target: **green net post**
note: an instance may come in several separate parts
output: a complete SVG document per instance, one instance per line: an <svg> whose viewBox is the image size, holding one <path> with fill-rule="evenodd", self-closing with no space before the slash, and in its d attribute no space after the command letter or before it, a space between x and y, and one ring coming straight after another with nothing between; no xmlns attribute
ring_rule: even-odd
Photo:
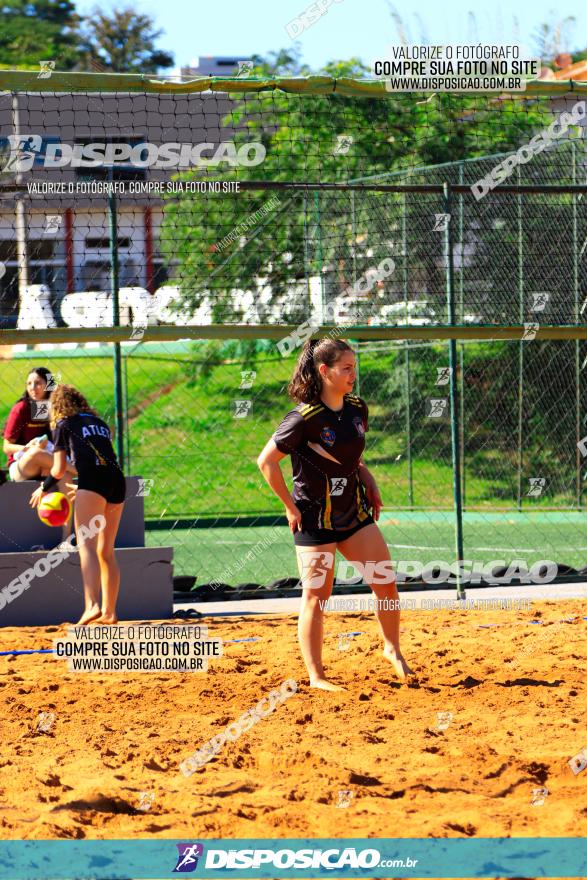
<svg viewBox="0 0 587 880"><path fill-rule="evenodd" d="M321 232L321 223L319 191L315 191L314 196L314 207L316 231L316 254L317 264L320 280L321 299L322 319L324 323L325 295L324 286L323 263L322 241Z"/></svg>
<svg viewBox="0 0 587 880"><path fill-rule="evenodd" d="M113 327L120 327L119 294L119 272L118 249L117 222L116 200L115 193L111 190L108 196L109 229L110 237L110 260L111 270L110 274L113 315ZM114 342L114 385L115 407L116 439L117 456L121 467L125 473L124 441L123 418L124 420L122 392L121 346L119 342ZM109 170L109 179L112 180L112 166Z"/></svg>
<svg viewBox="0 0 587 880"><path fill-rule="evenodd" d="M575 450L576 460L576 503L580 510L582 506L581 455L578 445L581 439L581 375L580 352L580 339L575 339L575 420L576 442ZM579 324L580 314L579 260L578 213L577 196L574 192L571 197L572 201L572 231L573 253L573 279L575 324ZM577 182L577 168L576 143L573 139L571 143L572 155L572 180L574 186Z"/></svg>
<svg viewBox="0 0 587 880"><path fill-rule="evenodd" d="M524 388L523 380L524 364L524 342L521 338L518 348L518 395L517 416L517 467L516 500L517 509L520 513L522 506L522 479L523 457L522 449L523 437L523 410ZM517 197L517 232L518 254L518 282L519 304L519 324L524 324L524 276L523 221L523 194L519 193ZM521 183L520 167L518 165L517 174L517 183Z"/></svg>
<svg viewBox="0 0 587 880"><path fill-rule="evenodd" d="M459 344L460 384L460 439L461 461L461 486L463 507L466 507L466 480L465 457L465 408L464 379L465 371L464 367L465 353L464 342ZM464 197L462 191L459 195L459 234L460 250L459 295L459 323L464 324ZM464 162L459 162L459 183L464 185Z"/></svg>
<svg viewBox="0 0 587 880"><path fill-rule="evenodd" d="M353 286L356 285L357 279L356 252L356 243L357 237L356 218L355 195L354 189L350 191L351 207L351 219L352 241L351 255L352 263Z"/></svg>
<svg viewBox="0 0 587 880"><path fill-rule="evenodd" d="M451 430L451 440L453 471L453 481L455 524L455 539L457 563L464 559L463 546L462 498L461 483L460 427L459 429L460 416L457 374L457 348L455 338L450 338L449 343L450 368ZM453 240L451 216L451 199L450 186L446 181L443 185L443 212L449 215L449 220L446 224L445 237L444 243L445 247L447 302L447 319L450 326L455 324L454 268L453 261ZM457 599L464 599L466 594L461 581L460 566L458 566L456 575Z"/></svg>
<svg viewBox="0 0 587 880"><path fill-rule="evenodd" d="M411 422L411 374L409 340L405 340L404 344L405 352L405 366L404 377L406 420L406 436L408 479L408 499L410 510L414 505ZM408 307L408 250L407 227L407 214L406 193L402 192L402 281L406 319L407 321Z"/></svg>
<svg viewBox="0 0 587 880"><path fill-rule="evenodd" d="M126 462L127 474L131 476L132 472L130 445L129 407L128 380L128 360L131 353L127 351L125 355L122 359L123 369L123 402L124 424L125 431L124 432L126 452Z"/></svg>

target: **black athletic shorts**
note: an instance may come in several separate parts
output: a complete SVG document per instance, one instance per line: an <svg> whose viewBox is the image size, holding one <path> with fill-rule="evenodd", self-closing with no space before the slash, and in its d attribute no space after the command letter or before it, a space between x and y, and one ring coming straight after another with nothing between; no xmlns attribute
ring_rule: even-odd
<svg viewBox="0 0 587 880"><path fill-rule="evenodd" d="M87 472L83 472L78 475L78 479L77 488L95 492L105 498L108 503L118 504L124 502L126 495L126 481L124 475L120 469L112 467L101 467Z"/></svg>
<svg viewBox="0 0 587 880"><path fill-rule="evenodd" d="M372 516L368 514L368 517L357 525L349 529L342 530L322 529L304 529L296 531L293 535L295 546L310 546L341 542L351 536L364 527L375 522Z"/></svg>

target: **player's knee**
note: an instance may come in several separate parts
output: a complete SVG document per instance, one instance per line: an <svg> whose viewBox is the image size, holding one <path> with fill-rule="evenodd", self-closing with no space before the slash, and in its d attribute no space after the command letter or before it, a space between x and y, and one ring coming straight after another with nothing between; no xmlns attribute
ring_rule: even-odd
<svg viewBox="0 0 587 880"><path fill-rule="evenodd" d="M100 549L98 554L101 562L106 565L112 564L116 559L115 552L114 548L108 548L107 550Z"/></svg>
<svg viewBox="0 0 587 880"><path fill-rule="evenodd" d="M327 601L330 597L332 592L332 585L321 589L303 589L303 601L306 607L313 611L317 609L322 610L323 603Z"/></svg>

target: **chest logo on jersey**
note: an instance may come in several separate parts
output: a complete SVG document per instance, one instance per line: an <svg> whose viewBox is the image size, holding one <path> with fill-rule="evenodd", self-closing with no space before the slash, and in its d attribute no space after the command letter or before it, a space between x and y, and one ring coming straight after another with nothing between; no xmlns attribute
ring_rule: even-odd
<svg viewBox="0 0 587 880"><path fill-rule="evenodd" d="M342 495L344 491L347 484L347 478L343 477L337 477L335 478L331 478L331 496L335 496Z"/></svg>
<svg viewBox="0 0 587 880"><path fill-rule="evenodd" d="M356 428L358 435L362 437L363 436L365 435L365 431L363 422L361 418L358 417L353 420L353 422Z"/></svg>
<svg viewBox="0 0 587 880"><path fill-rule="evenodd" d="M320 436L321 440L328 446L333 446L336 439L336 435L333 429L329 427L326 427L321 430Z"/></svg>

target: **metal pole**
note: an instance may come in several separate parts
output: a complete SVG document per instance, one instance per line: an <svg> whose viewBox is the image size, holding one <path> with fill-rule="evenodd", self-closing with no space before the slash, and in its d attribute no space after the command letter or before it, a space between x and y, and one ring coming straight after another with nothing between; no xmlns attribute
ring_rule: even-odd
<svg viewBox="0 0 587 880"><path fill-rule="evenodd" d="M317 231L317 247L316 251L317 255L319 276L320 278L321 300L322 321L324 320L325 306L325 300L323 268L322 240L321 235L321 223L320 212L319 191L316 191L314 195L314 203Z"/></svg>
<svg viewBox="0 0 587 880"><path fill-rule="evenodd" d="M313 304L311 296L310 275L309 267L310 263L309 247L310 229L308 222L308 196L306 192L303 193L304 205L304 268L306 281L307 297L310 319L314 318ZM320 320L323 321L325 315L320 315Z"/></svg>
<svg viewBox="0 0 587 880"><path fill-rule="evenodd" d="M522 446L523 420L523 389L524 351L524 341L520 340L518 344L518 413L517 436L518 447L517 466L517 510L521 512L522 502L522 469L523 465ZM519 302L519 324L524 323L524 287L523 264L523 237L522 194L518 194L517 199L518 252L518 280ZM517 173L518 185L521 179L520 167L518 165Z"/></svg>
<svg viewBox="0 0 587 880"><path fill-rule="evenodd" d="M129 405L128 384L128 362L129 354L128 351L122 360L123 368L124 409L125 441L127 474L130 475L132 471L130 448L130 434L128 420Z"/></svg>
<svg viewBox="0 0 587 880"><path fill-rule="evenodd" d="M119 274L118 251L116 198L114 192L110 191L108 195L109 228L110 236L111 289L113 313L113 327L120 327L119 296ZM115 404L116 439L117 456L121 467L125 472L123 409L122 388L121 349L120 343L114 342L114 382ZM109 181L113 179L112 167L109 167Z"/></svg>
<svg viewBox="0 0 587 880"><path fill-rule="evenodd" d="M461 487L463 508L466 508L466 479L465 456L465 422L464 377L465 346L462 342L459 347L460 379L460 438L461 460ZM459 239L461 247L459 282L459 323L464 324L464 199L462 191L459 195ZM464 184L464 164L462 160L459 165L459 183Z"/></svg>
<svg viewBox="0 0 587 880"><path fill-rule="evenodd" d="M355 285L357 280L356 263L356 240L357 236L356 227L356 217L355 198L355 194L352 189L350 193L351 201L351 210L352 232L352 249L351 247L352 264L353 286Z"/></svg>
<svg viewBox="0 0 587 880"><path fill-rule="evenodd" d="M464 559L463 541L462 502L460 463L461 459L459 445L459 400L457 376L457 352L455 339L450 339L449 344L451 419L451 438L453 473L453 484L455 519L455 546L458 563ZM450 217L445 233L446 286L447 290L447 316L449 325L455 325L454 278L452 222ZM450 186L446 181L443 185L443 213L451 215L451 201ZM463 599L467 597L461 580L460 566L457 566L456 578L457 582L457 599Z"/></svg>
<svg viewBox="0 0 587 880"><path fill-rule="evenodd" d="M15 207L16 221L15 225L18 271L19 315L21 315L21 311L25 305L26 291L29 284L29 278L27 252L27 219L24 199L17 197L15 201ZM20 119L18 94L14 93L12 99L12 120L14 136L20 135ZM24 177L22 172L18 170L20 162L17 158L15 184L20 187L23 183Z"/></svg>
<svg viewBox="0 0 587 880"><path fill-rule="evenodd" d="M411 430L411 373L409 340L404 340L405 354L405 386L406 408L406 432L408 479L408 498L410 509L414 508L413 479L412 443ZM402 282L407 321L408 285L408 264L407 255L408 251L407 238L407 213L406 192L402 196Z"/></svg>
<svg viewBox="0 0 587 880"><path fill-rule="evenodd" d="M580 354L580 339L575 339L575 387L576 391L575 414L576 441L575 445L576 465L576 499L578 508L582 509L581 454L578 444L581 439L581 377ZM572 236L573 248L573 264L574 316L575 324L579 324L580 295L579 282L579 264L578 251L579 247L578 232L578 215L577 196L573 192L572 199L572 206L573 228ZM572 153L572 165L573 185L577 182L576 144L573 139L571 143Z"/></svg>

